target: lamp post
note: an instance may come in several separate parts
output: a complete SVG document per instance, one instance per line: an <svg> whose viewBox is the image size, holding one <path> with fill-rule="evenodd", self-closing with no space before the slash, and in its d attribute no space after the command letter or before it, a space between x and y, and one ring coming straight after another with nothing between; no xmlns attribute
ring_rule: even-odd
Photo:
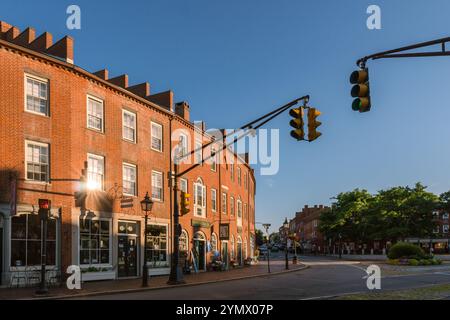
<svg viewBox="0 0 450 320"><path fill-rule="evenodd" d="M43 295L48 293L48 290L46 282L46 272L47 250L47 245L46 241L47 237L47 224L49 213L51 206L51 201L47 199L39 199L39 215L41 222L42 227L42 231L41 236L42 234L41 264L41 276L39 289L36 292L36 294Z"/></svg>
<svg viewBox="0 0 450 320"><path fill-rule="evenodd" d="M145 211L144 230L144 255L142 271L142 286L147 288L148 284L148 276L147 255L147 235L148 231L147 227L149 212L151 212L153 204L153 202L149 196L148 192L147 192L145 197L144 198L141 202L141 208L144 213Z"/></svg>
<svg viewBox="0 0 450 320"><path fill-rule="evenodd" d="M270 257L269 242L269 231L268 231L271 225L272 224L265 223L267 224L263 224L263 227L266 229L267 239L266 245L267 249L267 259L268 273L270 273L270 260L269 255Z"/></svg>
<svg viewBox="0 0 450 320"><path fill-rule="evenodd" d="M342 247L341 245L342 235L340 232L338 236L339 238L339 259L342 259Z"/></svg>
<svg viewBox="0 0 450 320"><path fill-rule="evenodd" d="M285 268L287 270L289 269L288 252L288 233L289 223L286 217L284 224L283 222L283 225L285 233Z"/></svg>

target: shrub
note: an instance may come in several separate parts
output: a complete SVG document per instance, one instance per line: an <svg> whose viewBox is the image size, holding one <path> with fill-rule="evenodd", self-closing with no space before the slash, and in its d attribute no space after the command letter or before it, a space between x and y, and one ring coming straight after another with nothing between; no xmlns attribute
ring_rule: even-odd
<svg viewBox="0 0 450 320"><path fill-rule="evenodd" d="M434 265L438 265L442 264L442 260L434 258L430 260L433 266Z"/></svg>
<svg viewBox="0 0 450 320"><path fill-rule="evenodd" d="M420 265L422 265L427 266L433 264L430 262L432 261L427 259L423 259L421 260L420 261Z"/></svg>
<svg viewBox="0 0 450 320"><path fill-rule="evenodd" d="M419 261L416 259L409 259L409 265L413 266L417 266L419 265Z"/></svg>
<svg viewBox="0 0 450 320"><path fill-rule="evenodd" d="M422 249L418 246L414 244L410 243L399 242L392 246L389 251L388 255L387 255L389 259L411 258L413 258L414 257L417 261L417 257L423 258L425 254Z"/></svg>
<svg viewBox="0 0 450 320"><path fill-rule="evenodd" d="M388 259L388 264L393 265L399 265L399 260L397 259L390 259L389 261Z"/></svg>

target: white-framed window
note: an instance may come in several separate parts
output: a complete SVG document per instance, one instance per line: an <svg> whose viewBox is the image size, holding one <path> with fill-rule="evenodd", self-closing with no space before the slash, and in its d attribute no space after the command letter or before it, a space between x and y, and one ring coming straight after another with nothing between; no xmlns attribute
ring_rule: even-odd
<svg viewBox="0 0 450 320"><path fill-rule="evenodd" d="M41 264L41 255L40 253L42 245L42 224L39 215L35 214L22 214L11 217L11 258L10 265L13 267L40 266ZM46 239L47 247L47 265L56 266L57 245L56 247L57 224L54 218L47 220L47 235Z"/></svg>
<svg viewBox="0 0 450 320"><path fill-rule="evenodd" d="M187 154L188 152L188 138L186 134L181 133L179 136L179 151L181 156L183 156Z"/></svg>
<svg viewBox="0 0 450 320"><path fill-rule="evenodd" d="M152 199L158 201L163 201L163 173L156 171L152 171Z"/></svg>
<svg viewBox="0 0 450 320"><path fill-rule="evenodd" d="M438 233L440 232L440 226L439 225L435 226L435 227L433 231L433 233L437 234Z"/></svg>
<svg viewBox="0 0 450 320"><path fill-rule="evenodd" d="M211 246L211 251L214 252L218 251L217 244L217 237L215 233L212 233L211 236L211 242L210 240Z"/></svg>
<svg viewBox="0 0 450 320"><path fill-rule="evenodd" d="M242 202L241 200L237 200L237 226L242 226Z"/></svg>
<svg viewBox="0 0 450 320"><path fill-rule="evenodd" d="M445 212L444 214L443 212L442 219L446 221L449 220L449 213Z"/></svg>
<svg viewBox="0 0 450 320"><path fill-rule="evenodd" d="M444 224L443 227L443 233L449 233L449 225L448 224Z"/></svg>
<svg viewBox="0 0 450 320"><path fill-rule="evenodd" d="M134 165L126 163L123 163L123 192L125 195L132 196L136 196L137 194L137 167Z"/></svg>
<svg viewBox="0 0 450 320"><path fill-rule="evenodd" d="M211 209L214 213L215 212L217 211L217 190L215 189L211 189Z"/></svg>
<svg viewBox="0 0 450 320"><path fill-rule="evenodd" d="M231 181L235 182L234 181L234 165L232 162L230 165L230 173Z"/></svg>
<svg viewBox="0 0 450 320"><path fill-rule="evenodd" d="M222 212L223 214L227 214L227 207L228 209L227 202L227 193L223 192L222 195L222 204L221 202L222 208Z"/></svg>
<svg viewBox="0 0 450 320"><path fill-rule="evenodd" d="M50 115L49 114L49 105L48 101L49 93L49 83L47 79L45 79L25 74L25 101L26 99L25 107L25 111L46 116Z"/></svg>
<svg viewBox="0 0 450 320"><path fill-rule="evenodd" d="M157 123L153 122L151 122L151 149L156 150L154 151L162 152L163 150L163 126Z"/></svg>
<svg viewBox="0 0 450 320"><path fill-rule="evenodd" d="M314 220L313 223L313 227L317 228L318 224L318 220Z"/></svg>
<svg viewBox="0 0 450 320"><path fill-rule="evenodd" d="M79 223L80 248L79 255L79 261L80 265L112 265L111 247L112 233L111 219L92 219L80 218Z"/></svg>
<svg viewBox="0 0 450 320"><path fill-rule="evenodd" d="M123 121L123 139L131 142L136 143L136 113L126 110L122 109Z"/></svg>
<svg viewBox="0 0 450 320"><path fill-rule="evenodd" d="M195 164L199 164L202 163L203 157L203 150L201 149L202 147L202 142L200 141L196 141L195 144Z"/></svg>
<svg viewBox="0 0 450 320"><path fill-rule="evenodd" d="M211 170L215 172L217 169L217 155L216 150L213 146L211 149Z"/></svg>
<svg viewBox="0 0 450 320"><path fill-rule="evenodd" d="M184 178L181 178L180 181L180 190L183 192L188 193L188 180Z"/></svg>
<svg viewBox="0 0 450 320"><path fill-rule="evenodd" d="M168 255L168 226L159 224L147 224L147 264L149 268L160 268L169 266Z"/></svg>
<svg viewBox="0 0 450 320"><path fill-rule="evenodd" d="M440 215L440 211L436 211L438 210L432 212L433 215L433 219L439 219Z"/></svg>
<svg viewBox="0 0 450 320"><path fill-rule="evenodd" d="M104 180L105 168L104 157L92 154L88 154L88 168L87 177L88 181L87 181L89 189L98 190L104 190Z"/></svg>
<svg viewBox="0 0 450 320"><path fill-rule="evenodd" d="M237 176L238 184L241 185L241 168L239 167L237 167Z"/></svg>
<svg viewBox="0 0 450 320"><path fill-rule="evenodd" d="M87 127L100 132L104 132L104 104L103 100L87 95Z"/></svg>
<svg viewBox="0 0 450 320"><path fill-rule="evenodd" d="M235 200L233 196L231 196L230 199L230 214L233 215L235 214Z"/></svg>
<svg viewBox="0 0 450 320"><path fill-rule="evenodd" d="M194 212L196 216L202 217L206 217L206 188L203 184L202 180L198 179L194 184Z"/></svg>
<svg viewBox="0 0 450 320"><path fill-rule="evenodd" d="M184 254L187 255L189 250L189 239L187 231L183 229L181 234L179 238L179 251Z"/></svg>
<svg viewBox="0 0 450 320"><path fill-rule="evenodd" d="M26 167L26 180L32 181L45 182L49 182L49 172L50 168L49 155L49 145L43 143L32 141L26 140L25 143Z"/></svg>

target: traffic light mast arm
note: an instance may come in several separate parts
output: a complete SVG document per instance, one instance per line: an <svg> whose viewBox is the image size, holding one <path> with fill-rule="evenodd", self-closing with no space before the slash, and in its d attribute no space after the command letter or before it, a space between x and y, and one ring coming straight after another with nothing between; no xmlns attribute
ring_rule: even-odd
<svg viewBox="0 0 450 320"><path fill-rule="evenodd" d="M450 42L450 37L449 37L439 39L420 43L391 50L381 52L370 55L357 60L357 65L364 68L365 64L368 60L374 60L388 58L399 58L422 57L449 56L450 56L450 51L446 51L445 43ZM402 52L436 45L441 45L441 51L429 52L403 53L399 53Z"/></svg>
<svg viewBox="0 0 450 320"><path fill-rule="evenodd" d="M308 101L311 96L307 95L300 98L296 99L281 107L276 109L253 121L243 126L238 130L236 130L231 133L224 136L224 139L233 133L241 130L250 129L256 130L258 129L289 109L297 104L301 101ZM181 177L197 167L201 165L221 152L238 141L247 136L251 132L245 131L239 136L234 138L233 141L225 144L223 146L220 150L213 154L205 158L203 158L201 162L195 164L183 171L175 175L175 178ZM193 154L194 152L202 150L210 145L216 141L211 141L184 156L180 157L176 160L179 163L183 159L188 156ZM252 126L257 123L261 122L257 126ZM260 122L262 120L265 121Z"/></svg>

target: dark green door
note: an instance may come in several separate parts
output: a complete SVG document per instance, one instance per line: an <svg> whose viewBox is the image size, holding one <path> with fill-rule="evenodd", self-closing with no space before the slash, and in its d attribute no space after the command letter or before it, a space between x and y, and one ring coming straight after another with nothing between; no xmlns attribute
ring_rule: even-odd
<svg viewBox="0 0 450 320"><path fill-rule="evenodd" d="M136 238L135 236L119 235L118 238L118 277L130 277L137 276L137 249Z"/></svg>
<svg viewBox="0 0 450 320"><path fill-rule="evenodd" d="M205 270L205 251L206 247L205 245L205 241L197 240L195 240L195 247L197 255L196 257L197 261L198 269L201 270Z"/></svg>

